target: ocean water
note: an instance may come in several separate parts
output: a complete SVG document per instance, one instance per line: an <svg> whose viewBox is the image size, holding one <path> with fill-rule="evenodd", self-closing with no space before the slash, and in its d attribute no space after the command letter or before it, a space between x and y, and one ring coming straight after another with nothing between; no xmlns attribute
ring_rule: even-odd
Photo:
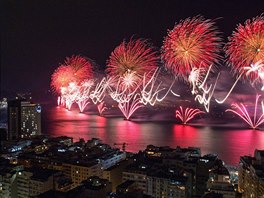
<svg viewBox="0 0 264 198"><path fill-rule="evenodd" d="M240 156L247 155L253 155L255 149L264 149L264 131L258 130L245 129L238 125L227 123L212 124L206 123L199 124L199 121L190 126L178 124L177 121L162 119L167 116L156 112L156 114L151 116L147 115L137 116L130 121L124 120L121 113L109 113L104 117L98 116L98 113L94 110L83 113L79 113L76 107L70 112L64 108L51 105L44 105L42 116L42 128L43 134L47 134L53 136L60 136L64 135L73 137L76 142L81 138L87 140L94 137L99 138L104 142L113 147L114 145L120 148L125 141L127 151L136 152L145 149L147 145L151 144L157 146L167 146L174 147L178 146L185 147L191 146L201 148L202 154L213 153L218 154L219 158L223 160L226 164L235 165L239 162Z"/></svg>

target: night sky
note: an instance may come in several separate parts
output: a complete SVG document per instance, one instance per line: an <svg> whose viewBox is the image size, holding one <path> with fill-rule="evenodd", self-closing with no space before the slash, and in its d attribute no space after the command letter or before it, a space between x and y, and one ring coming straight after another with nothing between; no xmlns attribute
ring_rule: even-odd
<svg viewBox="0 0 264 198"><path fill-rule="evenodd" d="M259 15L264 11L264 0L259 0L237 1L191 0L177 1L131 0L113 1L107 0L103 1L97 0L93 1L89 0L80 1L76 0L63 0L59 1L55 0L34 0L30 1L20 0L15 1L11 0L3 0L0 2L1 24L1 97L8 96L13 96L17 92L31 92L40 97L44 97L50 94L49 89L50 77L54 70L64 61L65 57L75 54L79 54L92 59L103 69L112 50L124 39L128 39L132 36L150 39L154 46L160 48L162 44L163 38L167 33L167 29L172 29L175 23L182 19L198 15L202 15L206 18L217 19L216 22L219 29L222 33L225 41L239 23L244 23L245 20Z"/></svg>

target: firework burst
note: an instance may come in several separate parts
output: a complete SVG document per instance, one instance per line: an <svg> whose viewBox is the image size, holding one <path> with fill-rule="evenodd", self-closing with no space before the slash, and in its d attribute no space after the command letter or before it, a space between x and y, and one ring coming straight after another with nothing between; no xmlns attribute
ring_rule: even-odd
<svg viewBox="0 0 264 198"><path fill-rule="evenodd" d="M77 85L88 79L91 79L93 75L92 71L93 65L91 61L87 60L80 56L72 56L71 58L67 57L64 64L59 66L54 72L51 77L51 86L54 91L60 94L62 86L63 87L67 87L71 83L77 83Z"/></svg>
<svg viewBox="0 0 264 198"><path fill-rule="evenodd" d="M87 80L83 81L78 87L77 85L76 93L76 97L75 101L78 105L80 112L83 112L85 108L89 103L89 101L88 101L90 97L91 91L92 86L94 85L94 81L92 80Z"/></svg>
<svg viewBox="0 0 264 198"><path fill-rule="evenodd" d="M79 83L87 79L91 79L93 75L93 65L92 61L86 59L80 56L73 56L71 57L67 57L65 61L65 65L69 66L72 69L74 77L76 78L76 82Z"/></svg>
<svg viewBox="0 0 264 198"><path fill-rule="evenodd" d="M55 70L51 77L51 86L53 90L57 93L61 93L61 88L63 87L67 87L71 82L75 82L74 72L73 72L72 68L67 66L61 65Z"/></svg>
<svg viewBox="0 0 264 198"><path fill-rule="evenodd" d="M128 70L130 71L125 72L121 78L120 76L121 88L122 90L129 89L137 87L137 86L140 81L140 79L136 72L134 71Z"/></svg>
<svg viewBox="0 0 264 198"><path fill-rule="evenodd" d="M127 121L128 120L129 120L132 115L135 111L143 106L141 103L141 98L136 94L131 97L127 98L127 100L123 100L123 102L119 102L118 105L119 108L125 117Z"/></svg>
<svg viewBox="0 0 264 198"><path fill-rule="evenodd" d="M121 76L117 82L116 86L113 86L109 87L109 91L111 98L117 102L119 108L127 120L129 120L129 119L136 110L143 106L142 103L141 99L141 95L138 93L140 88L140 85L138 85L133 89L128 89L122 90L121 88L122 83Z"/></svg>
<svg viewBox="0 0 264 198"><path fill-rule="evenodd" d="M148 72L157 68L158 64L158 58L157 54L153 49L147 42L148 41L140 39L134 40L132 39L128 42L124 41L118 46L114 50L111 54L109 59L107 63L108 68L107 69L108 74L113 77L120 77L124 79L124 83L130 86L134 86L136 82L143 78L144 73Z"/></svg>
<svg viewBox="0 0 264 198"><path fill-rule="evenodd" d="M263 64L261 60L259 61L254 64L253 63L249 66L248 67L244 67L245 73L246 76L250 78L251 76L252 78L252 75L256 76L256 78L251 80L251 84L253 85L259 83L261 83L262 87L261 89L263 92L264 88L264 61Z"/></svg>
<svg viewBox="0 0 264 198"><path fill-rule="evenodd" d="M176 110L176 118L179 118L182 122L183 124L187 124L187 122L188 122L192 119L197 115L203 113L204 113L204 112L198 109L189 108L183 109L183 108L181 105L179 110Z"/></svg>
<svg viewBox="0 0 264 198"><path fill-rule="evenodd" d="M189 76L188 77L188 81L190 84L192 88L192 94L196 94L197 92L197 87L198 87L203 84L204 80L204 79L206 72L204 69L205 68L199 68L194 67L191 71ZM210 68L207 69L210 71Z"/></svg>
<svg viewBox="0 0 264 198"><path fill-rule="evenodd" d="M209 19L205 20L202 16L197 16L197 17L185 19L176 24L172 30L170 30L164 40L161 57L164 63L165 63L165 67L175 75L187 81L190 73L194 67L198 68L207 68L211 65L219 62L220 57L219 53L221 45L221 40L218 32L215 26L215 22Z"/></svg>
<svg viewBox="0 0 264 198"><path fill-rule="evenodd" d="M95 104L102 102L104 98L106 93L105 94L107 87L108 89L109 84L109 81L111 81L111 79L108 79L104 77L105 78L102 78L100 82L96 84L94 88L91 92L90 97L93 103Z"/></svg>
<svg viewBox="0 0 264 198"><path fill-rule="evenodd" d="M78 89L79 89L76 83L72 82L66 87L62 87L61 90L61 96L62 94L61 99L62 97L65 102L65 105L68 110L71 110L71 107L74 102L76 102L76 101L78 94Z"/></svg>
<svg viewBox="0 0 264 198"><path fill-rule="evenodd" d="M258 117L257 118L258 101L260 97L260 95L256 95L256 99L254 108L254 112L253 116L250 116L249 112L246 107L243 103L238 104L236 103L231 105L231 107L234 109L227 109L226 112L231 112L237 115L249 125L250 127L251 128L255 129L259 126L264 123L263 101L261 104L262 106L262 111L260 116Z"/></svg>
<svg viewBox="0 0 264 198"><path fill-rule="evenodd" d="M171 92L171 89L174 83L174 80L171 84L170 87L166 88L165 87L161 88L161 86L162 82L158 82L158 77L160 70L158 67L153 73L150 79L148 80L146 79L145 75L144 75L142 83L142 88L140 92L141 96L141 102L145 105L149 104L152 106L154 106L158 100L158 102L160 102L164 100L167 95ZM158 96L162 94L160 93L163 92L162 96L160 97ZM180 96L177 94L175 94L175 96Z"/></svg>
<svg viewBox="0 0 264 198"><path fill-rule="evenodd" d="M251 67L257 63L263 63L264 59L264 17L260 16L252 19L253 20L248 20L243 24L239 24L237 28L229 38L229 40L225 47L226 53L228 57L228 63L232 66L233 72L239 75L243 75L244 78L248 78L252 84L255 83L258 78L262 81L259 77L257 72L250 72L245 75L244 68ZM260 69L258 67L258 72Z"/></svg>
<svg viewBox="0 0 264 198"><path fill-rule="evenodd" d="M107 108L105 105L105 102L103 101L101 102L97 105L97 108L100 116L103 116L103 112L108 109Z"/></svg>

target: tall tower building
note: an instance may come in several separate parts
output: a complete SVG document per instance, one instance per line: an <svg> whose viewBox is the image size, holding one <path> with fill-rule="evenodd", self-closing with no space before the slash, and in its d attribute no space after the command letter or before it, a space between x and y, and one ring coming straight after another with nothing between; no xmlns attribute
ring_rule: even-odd
<svg viewBox="0 0 264 198"><path fill-rule="evenodd" d="M30 101L22 100L14 100L8 102L8 139L10 140L19 138L23 138L30 137L36 135L40 135L41 133L41 107L39 104L35 104L28 102Z"/></svg>

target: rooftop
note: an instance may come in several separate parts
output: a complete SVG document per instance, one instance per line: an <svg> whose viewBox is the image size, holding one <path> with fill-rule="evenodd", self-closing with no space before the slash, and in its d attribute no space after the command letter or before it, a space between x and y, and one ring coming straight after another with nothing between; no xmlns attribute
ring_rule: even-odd
<svg viewBox="0 0 264 198"><path fill-rule="evenodd" d="M86 189L95 190L99 190L105 188L106 188L106 187L109 183L110 182L106 179L103 179L96 176L91 176L93 177L90 177L86 180L81 183L81 187Z"/></svg>
<svg viewBox="0 0 264 198"><path fill-rule="evenodd" d="M34 174L31 177L32 180L43 181L49 180L48 179L49 177L61 171L57 171L48 169L32 168L25 169L26 172L30 172Z"/></svg>
<svg viewBox="0 0 264 198"><path fill-rule="evenodd" d="M126 181L120 184L120 186L119 184L117 188L120 188L125 189L129 187L135 183L135 181L130 180L126 180Z"/></svg>

